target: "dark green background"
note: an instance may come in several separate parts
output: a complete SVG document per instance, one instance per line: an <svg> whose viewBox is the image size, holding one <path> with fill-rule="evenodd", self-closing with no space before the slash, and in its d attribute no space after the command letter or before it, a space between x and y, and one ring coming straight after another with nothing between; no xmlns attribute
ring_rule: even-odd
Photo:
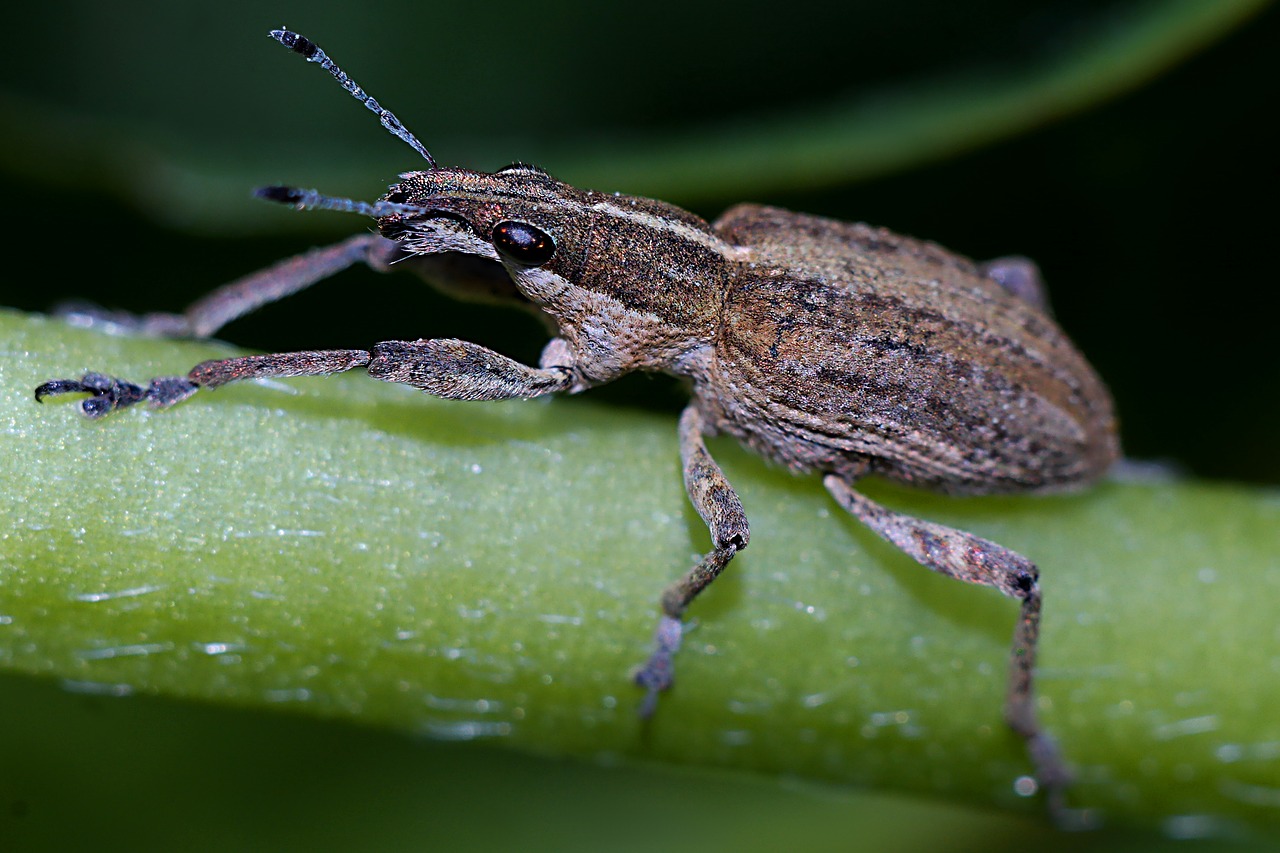
<svg viewBox="0 0 1280 853"><path fill-rule="evenodd" d="M802 188L746 170L737 185L668 187L642 158L647 142L708 130L735 142L734 127L803 120L848 100L865 105L956 80L956 100L973 96L977 80L1007 83L1081 36L1149 2L915 2L843 4L715 5L487 4L477 13L436 3L135 5L47 2L8 13L0 90L0 178L9 250L0 303L38 311L67 296L138 310L177 309L213 286L300 250L367 227L354 219L268 209L248 196L253 185L282 181L372 198L400 171L421 165L318 72L268 42L264 30L285 23L310 35L418 133L442 162L491 169L520 158L600 189L659 194L710 218L735 201L752 200L891 226L977 257L1023 252L1042 264L1059 318L1115 390L1130 455L1175 461L1201 477L1280 482L1273 421L1280 412L1273 267L1278 16L1274 9L1139 90L1013 138L861 180L809 178ZM925 826L942 834L919 849L1046 849L1048 835L1030 823L801 793L736 779L622 775L497 753L415 745L385 734L166 703L63 696L44 685L9 679L2 689L8 731L32 730L5 745L17 767L44 766L46 788L0 788L1 827L22 825L33 839L60 795L102 824L59 828L78 839L128 847L194 833L210 849L326 843L333 848L432 843L447 846L596 846L612 831L640 850L668 831L688 841L768 849L775 836L818 849L910 846L909 832ZM226 338L259 349L363 346L380 339L459 335L530 359L543 335L522 317L450 304L409 278L356 271L227 329ZM601 392L616 404L676 408L679 392L663 380L638 378ZM710 789L729 793L704 802L723 819L737 801L772 828L718 836L695 807ZM493 836L507 822L548 831ZM431 764L447 769L419 788Z"/></svg>
<svg viewBox="0 0 1280 853"><path fill-rule="evenodd" d="M1280 364L1274 355L1276 182L1277 14L1272 11L1131 95L1007 141L879 178L790 191L753 172L726 186L670 188L648 173L634 143L707 130L783 121L823 112L847 99L870 104L904 90L957 82L956 101L971 95L972 80L1008 81L1087 34L1155 3L917 3L856 3L836 16L826 4L706 6L655 2L642 7L489 5L482 14L439 4L162 6L147 9L52 1L11 15L3 87L23 108L7 111L3 228L12 237L0 303L36 310L72 295L139 310L175 309L219 283L304 248L366 227L339 215L268 211L247 196L254 184L282 181L370 197L418 159L329 81L267 40L264 31L283 22L310 35L419 134L442 162L492 169L516 159L535 161L567 180L590 178L598 189L661 193L711 219L735 200L755 200L893 227L979 258L1021 252L1042 264L1059 317L1115 391L1131 456L1174 461L1202 476L1260 482L1280 481L1280 456L1274 450ZM450 335L477 339L520 357L537 353L542 332L533 324L444 302L405 277L379 278L359 270L225 331L227 339L261 349L365 346L376 340ZM647 397L650 405L678 406L678 391L644 378L611 393L621 404ZM212 186L220 193L215 214L199 215ZM619 164L616 180L606 167L615 150Z"/></svg>

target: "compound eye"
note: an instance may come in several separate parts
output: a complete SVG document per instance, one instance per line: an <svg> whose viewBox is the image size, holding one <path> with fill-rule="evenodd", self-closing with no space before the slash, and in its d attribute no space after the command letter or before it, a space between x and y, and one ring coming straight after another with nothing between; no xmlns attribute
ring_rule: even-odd
<svg viewBox="0 0 1280 853"><path fill-rule="evenodd" d="M555 244L551 236L539 229L526 223L514 221L503 221L494 226L492 233L492 240L495 247L500 253L516 263L527 266L538 266L549 260L555 252Z"/></svg>

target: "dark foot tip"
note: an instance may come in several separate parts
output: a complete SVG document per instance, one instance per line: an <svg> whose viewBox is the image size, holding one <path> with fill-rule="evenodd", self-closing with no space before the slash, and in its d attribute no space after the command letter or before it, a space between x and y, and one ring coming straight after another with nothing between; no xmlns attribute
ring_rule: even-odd
<svg viewBox="0 0 1280 853"><path fill-rule="evenodd" d="M113 400L105 396L96 396L83 400L80 404L81 412L86 416L92 419L100 418L111 412L116 406Z"/></svg>
<svg viewBox="0 0 1280 853"><path fill-rule="evenodd" d="M84 393L92 395L80 403L79 408L84 415L91 418L99 418L118 408L129 406L149 398L154 401L157 396L156 382L152 383L152 388L146 388L98 373L86 373L78 380L63 379L53 380L42 384L34 390L36 402L42 402L45 397L73 393ZM166 387L162 389L177 396Z"/></svg>
<svg viewBox="0 0 1280 853"><path fill-rule="evenodd" d="M37 402L43 402L44 397L57 396L70 393L83 393L98 394L102 390L101 386L94 385L88 382L89 376L86 376L84 380L58 379L46 382L38 386L34 391L34 395Z"/></svg>
<svg viewBox="0 0 1280 853"><path fill-rule="evenodd" d="M637 711L639 717L645 720L650 719L656 710L660 695L671 687L674 682L672 662L669 655L656 654L633 674L633 683L645 690L645 695Z"/></svg>
<svg viewBox="0 0 1280 853"><path fill-rule="evenodd" d="M656 710L658 699L658 690L654 689L649 689L637 710L637 715L642 721L646 721L652 718Z"/></svg>
<svg viewBox="0 0 1280 853"><path fill-rule="evenodd" d="M102 306L86 300L78 299L58 301L51 310L51 314L74 325L86 326L101 318L106 318L111 312Z"/></svg>
<svg viewBox="0 0 1280 853"><path fill-rule="evenodd" d="M637 716L642 720L647 721L655 714L661 693L669 689L674 682L670 659L651 659L633 673L632 682L645 690L645 695L637 709Z"/></svg>
<svg viewBox="0 0 1280 853"><path fill-rule="evenodd" d="M116 405L108 387L88 381L64 380L53 380L37 387L34 392L36 401L42 403L44 397L73 393L86 393L94 395L80 403L79 407L83 414L91 418L99 418L111 411ZM87 375L84 379L89 380L92 375Z"/></svg>
<svg viewBox="0 0 1280 853"><path fill-rule="evenodd" d="M254 190L254 196L266 200L283 204L291 204L295 205L301 203L304 197L303 192L296 188L285 186L276 185L258 188Z"/></svg>
<svg viewBox="0 0 1280 853"><path fill-rule="evenodd" d="M674 682L674 657L680 646L684 628L679 618L665 614L660 620L654 636L654 650L647 662L634 673L633 678L634 683L646 689L647 694L639 710L641 718L647 718L654 713L660 693L670 688Z"/></svg>

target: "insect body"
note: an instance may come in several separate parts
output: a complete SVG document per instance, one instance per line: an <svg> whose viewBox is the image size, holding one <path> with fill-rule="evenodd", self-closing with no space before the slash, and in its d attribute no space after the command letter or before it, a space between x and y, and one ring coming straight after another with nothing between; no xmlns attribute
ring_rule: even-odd
<svg viewBox="0 0 1280 853"><path fill-rule="evenodd" d="M703 437L722 432L796 472L818 472L835 499L870 528L933 571L995 588L1020 602L1006 706L1008 723L1026 740L1040 783L1058 808L1069 774L1035 717L1032 683L1041 600L1037 570L1028 559L978 536L893 512L856 492L857 480L871 474L950 493L1030 492L1078 486L1098 477L1118 455L1116 433L1108 392L1049 315L1034 267L1020 258L977 264L934 245L875 228L752 205L736 206L712 224L664 202L577 189L520 163L490 174L439 166L401 123L343 74L312 41L282 29L270 35L325 68L428 161L429 169L405 174L380 201L368 204L280 186L258 191L261 196L303 208L339 209L375 217L380 231L307 253L220 289L178 315L151 315L130 321L141 332L206 337L234 319L360 261L380 270L399 260L447 291L520 301L544 315L557 330L534 368L460 339L388 341L367 350L316 351L253 356L201 363L184 376L163 377L141 386L96 373L41 385L35 397L84 391L83 412L95 417L140 401L169 406L198 391L244 378L331 374L363 366L376 379L408 384L445 398L491 400L578 392L636 370L661 371L686 379L693 398L678 422L684 477L690 499L710 530L713 549L664 593L653 653L635 676L646 692L642 713L652 713L658 693L670 687L686 608L750 540L747 518L737 496L708 452Z"/></svg>

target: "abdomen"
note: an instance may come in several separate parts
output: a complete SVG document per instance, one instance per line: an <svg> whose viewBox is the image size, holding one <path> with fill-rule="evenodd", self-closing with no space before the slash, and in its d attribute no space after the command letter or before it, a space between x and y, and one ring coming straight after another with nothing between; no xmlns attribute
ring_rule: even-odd
<svg viewBox="0 0 1280 853"><path fill-rule="evenodd" d="M802 273L783 264L769 268L767 253L729 292L722 315L712 374L701 396L718 426L763 454L798 470L855 471L862 467L897 480L951 492L1001 492L1067 487L1098 477L1119 452L1110 397L1097 376L1052 319L980 274L972 263L927 244L861 226L830 223L850 230L851 239L873 234L881 238L874 252L853 239L849 251L821 258ZM887 253L882 241L895 241Z"/></svg>

